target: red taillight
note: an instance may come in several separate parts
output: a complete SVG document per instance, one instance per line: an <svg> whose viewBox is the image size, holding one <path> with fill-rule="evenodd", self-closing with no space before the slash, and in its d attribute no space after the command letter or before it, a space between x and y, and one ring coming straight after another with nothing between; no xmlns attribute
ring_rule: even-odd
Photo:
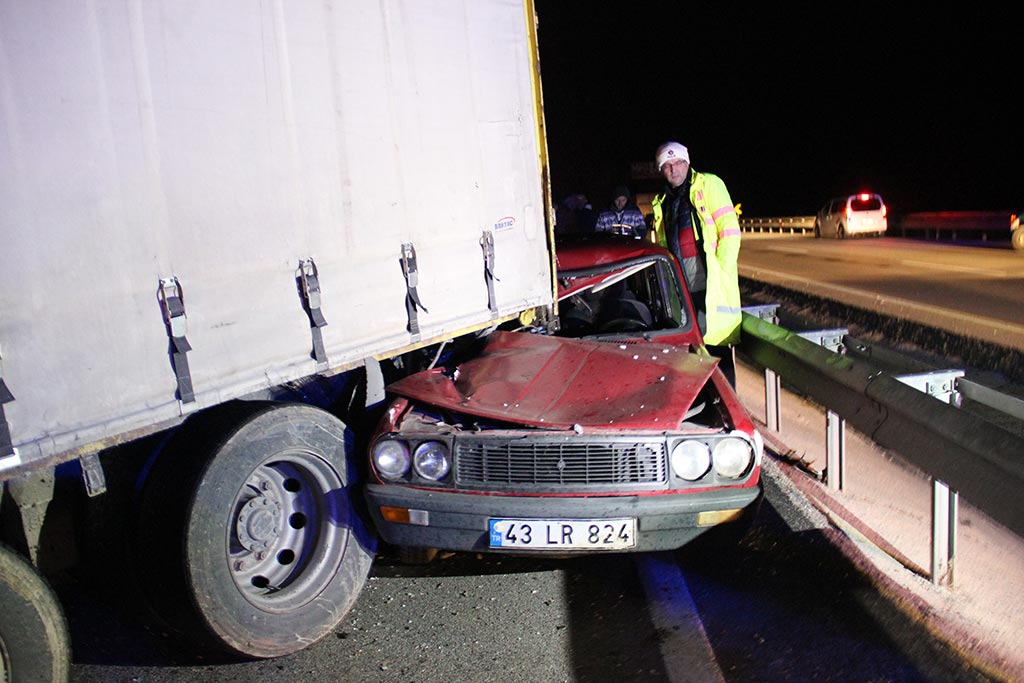
<svg viewBox="0 0 1024 683"><path fill-rule="evenodd" d="M882 214L883 218L887 217L887 206L883 204L882 207Z"/></svg>
<svg viewBox="0 0 1024 683"><path fill-rule="evenodd" d="M862 201L866 201L872 196L868 193L861 193L858 198Z"/></svg>

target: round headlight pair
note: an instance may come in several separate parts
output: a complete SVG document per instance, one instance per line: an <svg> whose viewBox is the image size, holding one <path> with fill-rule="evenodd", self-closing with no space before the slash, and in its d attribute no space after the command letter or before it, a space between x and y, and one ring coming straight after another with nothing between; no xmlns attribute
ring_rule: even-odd
<svg viewBox="0 0 1024 683"><path fill-rule="evenodd" d="M372 455L375 468L384 477L390 479L401 479L409 472L411 466L420 477L434 481L442 479L450 470L450 461L448 449L444 443L436 441L426 441L419 444L411 456L407 444L401 440L387 439L378 442L373 448Z"/></svg>
<svg viewBox="0 0 1024 683"><path fill-rule="evenodd" d="M407 446L404 442L396 440L384 440L379 442L373 447L372 456L375 468L384 478L395 479L403 477L409 470L411 460Z"/></svg>
<svg viewBox="0 0 1024 683"><path fill-rule="evenodd" d="M420 477L434 481L442 479L450 470L450 462L448 448L444 443L436 441L429 441L418 444L413 456L413 465L416 472Z"/></svg>
<svg viewBox="0 0 1024 683"><path fill-rule="evenodd" d="M671 467L676 476L689 481L695 481L707 475L713 466L716 473L723 478L738 478L747 472L753 458L753 452L749 443L744 439L736 437L728 437L714 441L713 449L704 442L696 439L681 440L673 448L670 454Z"/></svg>
<svg viewBox="0 0 1024 683"><path fill-rule="evenodd" d="M715 445L712 454L715 471L719 476L727 478L738 478L745 474L753 461L754 453L750 443L744 439L736 437L728 437L719 440Z"/></svg>
<svg viewBox="0 0 1024 683"><path fill-rule="evenodd" d="M678 477L690 481L695 481L706 475L710 469L711 463L711 453L707 444L698 440L682 440L675 445L670 454L670 463L672 470Z"/></svg>

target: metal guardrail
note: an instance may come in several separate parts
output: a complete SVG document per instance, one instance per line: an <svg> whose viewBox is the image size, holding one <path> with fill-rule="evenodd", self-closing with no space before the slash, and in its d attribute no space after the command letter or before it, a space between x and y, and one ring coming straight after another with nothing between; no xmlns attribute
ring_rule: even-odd
<svg viewBox="0 0 1024 683"><path fill-rule="evenodd" d="M965 497L973 505L1020 536L1024 536L1024 504L1020 503L1024 486L1024 438L943 401L882 370L867 359L838 353L763 318L763 312L744 310L740 350L766 371L766 383L778 384L776 375L785 377L787 383L859 430L879 445L896 451L923 471ZM947 505L955 515L955 493Z"/></svg>
<svg viewBox="0 0 1024 683"><path fill-rule="evenodd" d="M813 234L815 216L760 217L739 218L740 229L744 232L794 234Z"/></svg>
<svg viewBox="0 0 1024 683"><path fill-rule="evenodd" d="M910 383L908 379L919 380L918 388L929 394L958 406L963 404L964 399L981 405L1007 418L1024 423L1024 400L982 385L966 378L963 370L939 369L924 363L912 361L902 354L846 335L841 341L846 354L864 359Z"/></svg>
<svg viewBox="0 0 1024 683"><path fill-rule="evenodd" d="M1014 249L1024 251L1024 229L1021 225L1019 214L1007 211L993 212L956 212L945 211L941 212L921 212L890 216L887 234L905 237L921 237L933 239L949 238L953 239L1010 240ZM815 215L803 216L757 217L738 218L742 233L802 234L811 237L814 233Z"/></svg>
<svg viewBox="0 0 1024 683"><path fill-rule="evenodd" d="M1016 215L1009 211L932 211L909 213L893 217L891 228L903 236L914 234L922 234L926 237L933 236L937 238L943 233L947 233L953 238L977 235L1007 239L1010 235Z"/></svg>

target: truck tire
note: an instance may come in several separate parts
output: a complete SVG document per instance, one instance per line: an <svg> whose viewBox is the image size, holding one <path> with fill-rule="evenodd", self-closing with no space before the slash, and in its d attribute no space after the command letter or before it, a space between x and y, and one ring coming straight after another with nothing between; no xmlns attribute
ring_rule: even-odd
<svg viewBox="0 0 1024 683"><path fill-rule="evenodd" d="M208 643L247 658L270 658L294 653L323 637L344 618L362 589L375 555L376 537L364 520L355 492L356 469L350 458L352 434L341 421L323 410L300 404L234 402L189 420L160 453L146 480L140 502L137 542L141 591L168 623L186 635L203 635Z"/></svg>
<svg viewBox="0 0 1024 683"><path fill-rule="evenodd" d="M1015 250L1024 250L1024 227L1020 227L1012 231L1011 238L1012 245Z"/></svg>
<svg viewBox="0 0 1024 683"><path fill-rule="evenodd" d="M0 681L7 683L62 683L68 680L70 672L71 649L66 620L59 603L47 582L32 565L8 547L0 545L0 640Z"/></svg>

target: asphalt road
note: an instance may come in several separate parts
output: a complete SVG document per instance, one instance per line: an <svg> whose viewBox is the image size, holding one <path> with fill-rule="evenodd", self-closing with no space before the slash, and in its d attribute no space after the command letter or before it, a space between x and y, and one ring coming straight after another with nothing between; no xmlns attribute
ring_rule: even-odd
<svg viewBox="0 0 1024 683"><path fill-rule="evenodd" d="M162 683L172 681L250 682L256 680L359 683L485 681L489 683L718 680L729 681L986 681L876 593L870 581L838 550L844 539L780 483L783 477L768 478L767 497L753 529L740 544L698 544L661 556L613 555L565 560L455 554L425 566L404 566L385 548L357 605L331 635L297 654L274 660L236 662L198 649L187 640L163 630L140 608L125 577L114 573L97 587L71 579L58 588L66 599L75 652L73 682ZM665 560L676 584L672 592L652 594L651 559ZM686 642L689 620L705 633L714 655L699 662Z"/></svg>
<svg viewBox="0 0 1024 683"><path fill-rule="evenodd" d="M985 247L884 237L838 240L744 233L739 266L741 277L805 292L898 318L902 318L1017 350L1024 350L1024 308L1021 303L1024 292L1024 254L1006 247Z"/></svg>

